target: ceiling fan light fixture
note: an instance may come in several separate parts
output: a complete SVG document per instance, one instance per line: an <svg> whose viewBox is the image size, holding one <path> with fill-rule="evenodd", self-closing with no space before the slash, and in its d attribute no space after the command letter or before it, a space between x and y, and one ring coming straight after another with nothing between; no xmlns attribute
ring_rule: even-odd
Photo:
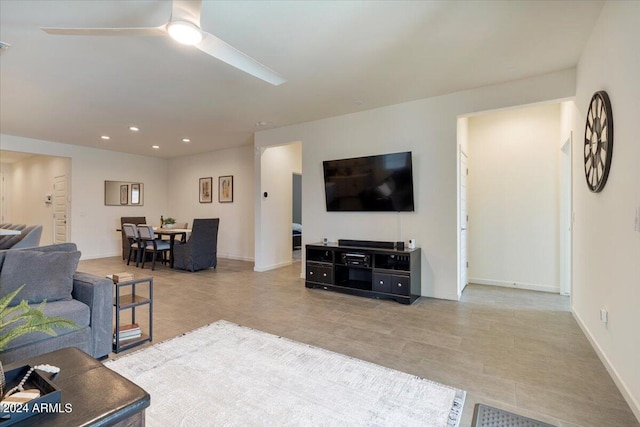
<svg viewBox="0 0 640 427"><path fill-rule="evenodd" d="M167 30L171 38L182 44L189 45L195 45L201 42L203 37L202 33L199 27L191 22L183 21L173 21L167 24Z"/></svg>

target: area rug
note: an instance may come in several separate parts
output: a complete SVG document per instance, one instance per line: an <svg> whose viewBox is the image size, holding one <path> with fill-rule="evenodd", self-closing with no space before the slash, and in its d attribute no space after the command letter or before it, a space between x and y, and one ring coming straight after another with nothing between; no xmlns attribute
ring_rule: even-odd
<svg viewBox="0 0 640 427"><path fill-rule="evenodd" d="M151 404L146 413L147 426L251 426L255 425L292 426L360 426L364 425L387 426L422 426L453 427L458 425L465 397L465 392L421 378L333 352L244 327L225 321L219 321L189 333L104 363L110 368L131 380L151 394Z"/></svg>

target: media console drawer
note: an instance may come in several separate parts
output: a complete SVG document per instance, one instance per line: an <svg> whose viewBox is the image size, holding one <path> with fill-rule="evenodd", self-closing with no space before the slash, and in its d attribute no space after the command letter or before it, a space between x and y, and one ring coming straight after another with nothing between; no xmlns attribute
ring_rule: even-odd
<svg viewBox="0 0 640 427"><path fill-rule="evenodd" d="M391 291L393 294L404 295L410 295L410 278L405 276L400 276L392 275L391 278Z"/></svg>
<svg viewBox="0 0 640 427"><path fill-rule="evenodd" d="M307 264L306 280L319 283L328 284L333 284L333 266L328 266L313 264Z"/></svg>
<svg viewBox="0 0 640 427"><path fill-rule="evenodd" d="M373 285L372 287L373 291L387 293L391 293L391 286L392 276L388 274L374 273L373 276Z"/></svg>
<svg viewBox="0 0 640 427"><path fill-rule="evenodd" d="M372 287L373 291L387 293L391 293L399 295L410 295L410 288L411 280L409 276L405 276L375 272L373 275L373 285Z"/></svg>

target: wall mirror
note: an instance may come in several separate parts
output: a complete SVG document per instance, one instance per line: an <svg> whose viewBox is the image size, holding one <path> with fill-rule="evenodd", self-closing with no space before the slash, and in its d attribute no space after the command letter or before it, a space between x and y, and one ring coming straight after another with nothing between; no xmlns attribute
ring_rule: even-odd
<svg viewBox="0 0 640 427"><path fill-rule="evenodd" d="M111 181L105 181L105 206L142 206L144 199L144 187L143 183L135 182Z"/></svg>

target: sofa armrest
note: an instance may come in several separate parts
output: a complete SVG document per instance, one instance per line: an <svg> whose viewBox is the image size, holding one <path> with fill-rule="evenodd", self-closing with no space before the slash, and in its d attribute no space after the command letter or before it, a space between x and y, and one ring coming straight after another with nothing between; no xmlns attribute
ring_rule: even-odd
<svg viewBox="0 0 640 427"><path fill-rule="evenodd" d="M80 272L74 274L72 297L88 305L90 309L91 343L91 355L97 358L105 356L109 354L112 348L113 297L113 282L109 279L86 273Z"/></svg>

